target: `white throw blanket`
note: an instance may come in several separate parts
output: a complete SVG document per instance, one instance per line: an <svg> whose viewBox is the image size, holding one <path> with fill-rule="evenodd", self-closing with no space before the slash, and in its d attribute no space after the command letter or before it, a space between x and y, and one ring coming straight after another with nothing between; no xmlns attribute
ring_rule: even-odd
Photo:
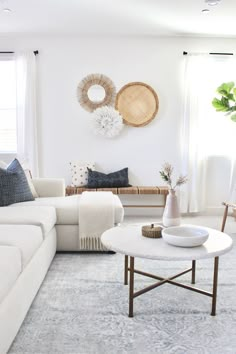
<svg viewBox="0 0 236 354"><path fill-rule="evenodd" d="M79 231L80 249L86 249L102 250L106 248L101 244L100 238L103 232L110 228L114 226L114 197L112 192L94 192L83 192L80 200L79 209Z"/></svg>

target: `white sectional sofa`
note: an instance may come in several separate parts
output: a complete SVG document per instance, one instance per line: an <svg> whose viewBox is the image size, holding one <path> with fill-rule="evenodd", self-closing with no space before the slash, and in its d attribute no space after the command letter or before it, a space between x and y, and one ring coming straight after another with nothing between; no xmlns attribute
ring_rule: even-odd
<svg viewBox="0 0 236 354"><path fill-rule="evenodd" d="M22 225L12 224L1 224L0 227L0 320L0 354L6 353L19 329L30 306L47 272L56 251L56 227L55 229L56 215L55 208L51 207L39 207L31 208L28 219L29 225L23 224L27 220L25 208L17 208L16 220L22 216L25 218ZM1 210L0 215L4 214Z"/></svg>
<svg viewBox="0 0 236 354"><path fill-rule="evenodd" d="M80 244L79 227L79 208L81 195L67 196L65 199L65 187L64 180L60 179L44 179L40 178L38 179L32 179L34 186L39 197L33 201L14 204L9 207L36 206L55 206L57 218L56 222L57 240L57 251L81 251L85 250L94 251L104 250L103 246L100 244L95 248L82 248ZM124 209L118 196L113 195L114 203L114 226L122 222L124 215ZM0 216L0 224L1 222L1 214Z"/></svg>
<svg viewBox="0 0 236 354"><path fill-rule="evenodd" d="M8 207L1 207L0 210L0 354L5 354L9 348L17 333L34 298L45 276L57 250L64 251L76 251L80 250L79 241L79 222L78 213L80 196L65 197L64 181L51 179L38 179L33 181L34 185L39 196L35 201L15 204ZM122 222L124 213L123 208L117 196L114 196L114 202L115 220L114 225Z"/></svg>

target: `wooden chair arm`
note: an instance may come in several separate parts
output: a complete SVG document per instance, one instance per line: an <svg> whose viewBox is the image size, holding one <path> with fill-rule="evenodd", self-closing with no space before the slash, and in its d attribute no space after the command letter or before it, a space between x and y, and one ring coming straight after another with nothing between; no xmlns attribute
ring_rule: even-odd
<svg viewBox="0 0 236 354"><path fill-rule="evenodd" d="M222 202L222 205L229 207L236 208L236 204L229 203L225 202Z"/></svg>
<svg viewBox="0 0 236 354"><path fill-rule="evenodd" d="M225 206L223 218L222 222L221 231L224 232L224 228L225 228L226 221L228 214L228 209L229 207L236 208L236 204L234 204L230 203L224 202L221 204Z"/></svg>

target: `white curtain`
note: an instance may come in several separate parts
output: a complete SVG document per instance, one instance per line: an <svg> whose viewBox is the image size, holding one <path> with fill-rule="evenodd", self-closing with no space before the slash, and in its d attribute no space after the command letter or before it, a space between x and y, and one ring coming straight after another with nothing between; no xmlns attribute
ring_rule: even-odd
<svg viewBox="0 0 236 354"><path fill-rule="evenodd" d="M33 176L37 177L39 173L38 158L37 120L36 84L36 55L32 52L27 52L15 53L16 65L17 106L17 110L16 114L17 120L17 157L22 161L29 166Z"/></svg>
<svg viewBox="0 0 236 354"><path fill-rule="evenodd" d="M226 174L231 176L221 183L228 184L228 198L234 194L235 174L236 123L232 122L229 117L225 117L223 113L216 112L211 103L216 94L216 88L224 82L234 81L236 78L236 64L235 59L230 56L219 56L204 54L188 54L185 58L184 87L184 103L182 141L182 160L183 164L182 169L184 174L188 175L189 180L187 184L183 186L181 193L181 212L200 212L206 209L206 193L212 181L209 181L207 172L208 162L211 157L224 156L231 161L231 171Z"/></svg>

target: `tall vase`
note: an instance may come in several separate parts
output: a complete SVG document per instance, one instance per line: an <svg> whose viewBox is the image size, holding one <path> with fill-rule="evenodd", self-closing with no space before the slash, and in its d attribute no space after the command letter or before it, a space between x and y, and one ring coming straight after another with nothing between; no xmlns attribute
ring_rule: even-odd
<svg viewBox="0 0 236 354"><path fill-rule="evenodd" d="M170 188L169 193L167 196L166 203L163 215L163 225L166 227L175 226L179 226L181 222L180 212L179 208L178 199L175 193L175 190L171 189Z"/></svg>

